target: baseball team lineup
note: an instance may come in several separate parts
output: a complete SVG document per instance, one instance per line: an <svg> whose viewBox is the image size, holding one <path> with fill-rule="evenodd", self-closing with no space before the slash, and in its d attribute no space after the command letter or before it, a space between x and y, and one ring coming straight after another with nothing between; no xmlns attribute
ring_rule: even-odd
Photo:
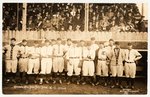
<svg viewBox="0 0 150 97"><path fill-rule="evenodd" d="M119 88L121 89L126 88L135 89L134 81L136 76L136 62L143 57L138 51L134 49L133 45L129 42L125 49L120 48L120 42L115 40L111 39L103 43L96 43L95 37L91 37L90 41L88 42L81 40L78 42L73 40L69 38L66 40L66 44L62 44L62 38L52 39L48 40L48 39L43 40L41 47L37 41L34 41L33 46L28 46L28 40L24 39L18 45L15 38L11 38L10 44L3 47L3 55L5 63L5 69L6 79L3 81L6 83L17 83L18 80L15 80L16 72L19 72L20 76L19 76L19 82L26 84L55 84L57 83L62 84L66 84L68 85L74 83L78 85L83 85L88 84L94 86L100 85L102 78L104 81L102 85L112 88ZM125 80L126 85L121 84ZM125 76L125 78L122 77Z"/></svg>

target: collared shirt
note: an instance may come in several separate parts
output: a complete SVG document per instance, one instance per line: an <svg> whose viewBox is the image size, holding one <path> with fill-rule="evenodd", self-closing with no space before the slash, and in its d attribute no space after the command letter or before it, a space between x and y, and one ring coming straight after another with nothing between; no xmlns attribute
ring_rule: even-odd
<svg viewBox="0 0 150 97"><path fill-rule="evenodd" d="M24 45L20 46L20 51L21 57L27 57L28 51L29 51L29 47L27 46L22 46Z"/></svg>
<svg viewBox="0 0 150 97"><path fill-rule="evenodd" d="M95 51L100 47L96 44L92 44L91 46L91 50L92 49Z"/></svg>
<svg viewBox="0 0 150 97"><path fill-rule="evenodd" d="M41 54L40 50L41 52L40 47L36 47L32 46L33 47L29 47L29 54L31 54L33 58L37 57L35 58L40 57L40 52Z"/></svg>
<svg viewBox="0 0 150 97"><path fill-rule="evenodd" d="M136 57L142 56L138 51L133 49L129 50L127 50L129 49L125 50L125 61L130 62L134 62Z"/></svg>
<svg viewBox="0 0 150 97"><path fill-rule="evenodd" d="M85 58L92 57L90 58L94 60L95 58L95 51L92 49L88 50L87 47L83 52L83 57Z"/></svg>
<svg viewBox="0 0 150 97"><path fill-rule="evenodd" d="M41 55L47 57L53 54L53 47L51 46L44 46L42 47L41 48Z"/></svg>
<svg viewBox="0 0 150 97"><path fill-rule="evenodd" d="M107 46L109 47L105 47L107 55L108 54L112 53L111 52L115 47L116 46Z"/></svg>
<svg viewBox="0 0 150 97"><path fill-rule="evenodd" d="M81 49L78 47L72 47L68 50L66 58L68 59L71 58L79 58L81 61Z"/></svg>
<svg viewBox="0 0 150 97"><path fill-rule="evenodd" d="M79 47L81 52L81 56L83 59L83 53L86 48L87 47L81 46Z"/></svg>
<svg viewBox="0 0 150 97"><path fill-rule="evenodd" d="M65 49L64 45L60 44L61 45L54 45L53 48L53 55L56 56L63 56L64 54Z"/></svg>
<svg viewBox="0 0 150 97"><path fill-rule="evenodd" d="M106 59L107 58L106 49L104 48L100 49L98 51L98 59Z"/></svg>
<svg viewBox="0 0 150 97"><path fill-rule="evenodd" d="M18 53L20 51L20 47L18 45L14 45L12 49L12 46L10 45L8 45L6 46L2 49L6 51L6 52L5 56L6 54L5 58L7 59L11 59L12 60L17 59Z"/></svg>

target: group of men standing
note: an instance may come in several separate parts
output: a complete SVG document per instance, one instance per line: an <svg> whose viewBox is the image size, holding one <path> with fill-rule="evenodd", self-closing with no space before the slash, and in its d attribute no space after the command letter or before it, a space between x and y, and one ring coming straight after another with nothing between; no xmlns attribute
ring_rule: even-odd
<svg viewBox="0 0 150 97"><path fill-rule="evenodd" d="M111 80L111 88L118 86L123 89L122 82L121 84L122 80L123 73L125 70L125 74L127 83L126 87L127 86L131 88L134 88L134 81L136 73L136 66L135 61L139 60L142 57L140 53L134 49L132 49L132 44L130 43L129 42L126 50L120 48L120 44L119 42L115 42L115 44L113 39L110 39L109 42L102 43L98 44L95 43L95 39L96 38L92 37L90 42L86 42L83 40L79 41L81 42L73 41L71 39L67 39L67 43L64 45L62 44L62 40L61 38L57 38L57 40L52 39L51 41L49 40L45 40L43 44L45 44L44 45L40 47L38 42L36 41L35 41L33 46L29 47L28 45L27 47L27 40L22 40L21 45L22 46L20 46L15 43L17 39L13 38L11 39L11 43L3 48L4 57L5 65L6 81L7 83L11 81L15 83L15 78L17 70L19 69L21 82L25 82L27 85L31 80L35 83L43 84L43 82L48 83L46 84L50 83L51 80L53 84L54 84L58 82L62 84L64 80L69 84L75 81L76 84L84 84L82 85L89 83L93 85L94 86L99 84L102 79L104 79L104 84L106 87ZM33 78L32 80L30 79Z"/></svg>

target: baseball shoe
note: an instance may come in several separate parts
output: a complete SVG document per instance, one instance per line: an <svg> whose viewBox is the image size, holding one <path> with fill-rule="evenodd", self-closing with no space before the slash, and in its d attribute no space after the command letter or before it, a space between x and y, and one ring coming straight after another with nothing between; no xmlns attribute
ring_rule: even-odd
<svg viewBox="0 0 150 97"><path fill-rule="evenodd" d="M115 88L115 86L113 85L109 88Z"/></svg>
<svg viewBox="0 0 150 97"><path fill-rule="evenodd" d="M71 84L70 83L70 82L71 81L67 82L67 85Z"/></svg>
<svg viewBox="0 0 150 97"><path fill-rule="evenodd" d="M38 81L34 80L34 84L38 83L36 82Z"/></svg>
<svg viewBox="0 0 150 97"><path fill-rule="evenodd" d="M118 87L121 89L123 89L123 86L121 85Z"/></svg>
<svg viewBox="0 0 150 97"><path fill-rule="evenodd" d="M107 85L107 83L104 83L105 88Z"/></svg>
<svg viewBox="0 0 150 97"><path fill-rule="evenodd" d="M29 82L27 81L25 82L26 86Z"/></svg>
<svg viewBox="0 0 150 97"><path fill-rule="evenodd" d="M131 89L134 89L136 87L132 86L131 85Z"/></svg>
<svg viewBox="0 0 150 97"><path fill-rule="evenodd" d="M59 83L62 84L62 80L59 80Z"/></svg>
<svg viewBox="0 0 150 97"><path fill-rule="evenodd" d="M83 82L82 85L85 85L86 83L87 82Z"/></svg>
<svg viewBox="0 0 150 97"><path fill-rule="evenodd" d="M17 83L16 82L13 78L12 81L13 83Z"/></svg>
<svg viewBox="0 0 150 97"><path fill-rule="evenodd" d="M124 87L127 89L130 87L128 85Z"/></svg>
<svg viewBox="0 0 150 97"><path fill-rule="evenodd" d="M90 84L93 86L95 86L95 84L93 83Z"/></svg>
<svg viewBox="0 0 150 97"><path fill-rule="evenodd" d="M77 85L79 85L80 84L77 80Z"/></svg>
<svg viewBox="0 0 150 97"><path fill-rule="evenodd" d="M10 79L7 79L5 83L9 83L10 81Z"/></svg>
<svg viewBox="0 0 150 97"><path fill-rule="evenodd" d="M56 81L53 81L53 84L56 84Z"/></svg>
<svg viewBox="0 0 150 97"><path fill-rule="evenodd" d="M46 80L45 83L48 84L49 84L49 81Z"/></svg>
<svg viewBox="0 0 150 97"><path fill-rule="evenodd" d="M95 86L99 85L99 83L98 81L95 85L97 85Z"/></svg>

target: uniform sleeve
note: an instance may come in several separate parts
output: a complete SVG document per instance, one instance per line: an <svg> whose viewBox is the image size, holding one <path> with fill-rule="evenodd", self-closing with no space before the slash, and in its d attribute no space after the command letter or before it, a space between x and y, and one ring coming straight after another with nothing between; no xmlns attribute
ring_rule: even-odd
<svg viewBox="0 0 150 97"><path fill-rule="evenodd" d="M66 54L66 59L69 59L69 52L71 51L67 51Z"/></svg>
<svg viewBox="0 0 150 97"><path fill-rule="evenodd" d="M95 51L93 49L92 51L91 57L94 61L95 57Z"/></svg>
<svg viewBox="0 0 150 97"><path fill-rule="evenodd" d="M141 57L143 56L136 50L135 51L135 55L136 57L134 58Z"/></svg>

